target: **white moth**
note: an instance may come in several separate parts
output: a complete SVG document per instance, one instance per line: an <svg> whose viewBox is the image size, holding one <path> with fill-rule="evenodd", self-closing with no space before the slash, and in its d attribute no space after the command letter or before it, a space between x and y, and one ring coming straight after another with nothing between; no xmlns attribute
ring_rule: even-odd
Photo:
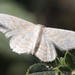
<svg viewBox="0 0 75 75"><path fill-rule="evenodd" d="M10 48L15 52L19 54L25 53L34 55L40 59L42 61L47 62L51 61L50 62L54 60L56 57L57 56L54 44L61 50L67 50L74 49L75 47L75 32L73 31L66 30L54 28L45 27L42 25L36 25L32 23L19 18L15 17L5 14L0 14L0 31L5 34L5 35L8 39L10 36Z"/></svg>

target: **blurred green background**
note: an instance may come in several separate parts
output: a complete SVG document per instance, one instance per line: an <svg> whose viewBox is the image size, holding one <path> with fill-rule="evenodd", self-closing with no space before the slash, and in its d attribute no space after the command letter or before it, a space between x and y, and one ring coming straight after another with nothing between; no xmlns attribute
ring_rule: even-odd
<svg viewBox="0 0 75 75"><path fill-rule="evenodd" d="M0 0L0 13L4 13L16 16L24 19L34 23L38 23L51 27L62 28L66 29L75 30L75 0ZM2 33L0 33L0 75L25 75L26 70L29 66L30 65L31 65L37 62L40 62L37 58L31 55L24 54L20 55L17 54L12 52L12 51L9 46L9 38L8 41Z"/></svg>

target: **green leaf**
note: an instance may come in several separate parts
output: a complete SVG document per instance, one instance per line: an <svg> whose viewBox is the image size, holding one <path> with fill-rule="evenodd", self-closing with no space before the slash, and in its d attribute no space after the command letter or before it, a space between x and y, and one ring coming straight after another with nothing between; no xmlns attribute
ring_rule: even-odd
<svg viewBox="0 0 75 75"><path fill-rule="evenodd" d="M28 69L26 73L26 75L30 74L28 73L40 72L44 71L48 71L48 65L44 63L38 63L31 65Z"/></svg>
<svg viewBox="0 0 75 75"><path fill-rule="evenodd" d="M70 67L70 69L72 69L74 65L73 62L72 58L72 54L71 53L67 51L65 55L65 62L68 67Z"/></svg>
<svg viewBox="0 0 75 75"><path fill-rule="evenodd" d="M38 72L30 74L28 75L56 75L56 72L54 71L45 71L43 72Z"/></svg>
<svg viewBox="0 0 75 75"><path fill-rule="evenodd" d="M62 72L60 72L56 73L58 72L51 70L53 71L49 71L39 72L28 74L31 75L71 75L71 72L64 72L66 71Z"/></svg>

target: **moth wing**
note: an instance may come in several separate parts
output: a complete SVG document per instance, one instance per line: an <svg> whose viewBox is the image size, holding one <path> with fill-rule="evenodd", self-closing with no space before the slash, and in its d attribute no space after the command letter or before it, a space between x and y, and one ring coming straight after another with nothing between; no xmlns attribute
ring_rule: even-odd
<svg viewBox="0 0 75 75"><path fill-rule="evenodd" d="M47 39L44 35L43 33L42 36L40 44L38 49L36 53L35 54L36 58L37 57L42 61L46 62L53 61L56 57L57 55L54 47L51 41Z"/></svg>
<svg viewBox="0 0 75 75"><path fill-rule="evenodd" d="M44 31L43 31L45 35L46 39L47 37L49 41L50 39L53 43L54 44L61 50L66 50L75 49L75 32L73 31L66 30L62 29L50 28L44 28Z"/></svg>
<svg viewBox="0 0 75 75"><path fill-rule="evenodd" d="M4 33L7 38L11 37L10 38L10 48L15 52L20 54L23 53L33 53L34 51L35 45L37 41L38 35L40 30L40 26L38 26L34 24L19 18L15 17L5 14L0 14L0 32Z"/></svg>

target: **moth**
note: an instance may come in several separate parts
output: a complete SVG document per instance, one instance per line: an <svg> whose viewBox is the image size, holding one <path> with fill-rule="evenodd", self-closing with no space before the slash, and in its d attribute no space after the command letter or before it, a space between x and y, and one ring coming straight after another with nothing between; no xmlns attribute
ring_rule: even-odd
<svg viewBox="0 0 75 75"><path fill-rule="evenodd" d="M55 60L55 59L57 55L56 50L54 44L61 50L63 51L66 50L74 49L75 47L75 32L73 31L61 29L46 27L42 25L38 24L34 24L30 22L24 20L13 16L11 16L7 14L0 14L0 32L4 33L6 37L6 38L10 38L10 48L11 48L13 52L15 52L19 54L25 53L34 55L40 59L41 61L46 62L50 62L54 60Z"/></svg>

